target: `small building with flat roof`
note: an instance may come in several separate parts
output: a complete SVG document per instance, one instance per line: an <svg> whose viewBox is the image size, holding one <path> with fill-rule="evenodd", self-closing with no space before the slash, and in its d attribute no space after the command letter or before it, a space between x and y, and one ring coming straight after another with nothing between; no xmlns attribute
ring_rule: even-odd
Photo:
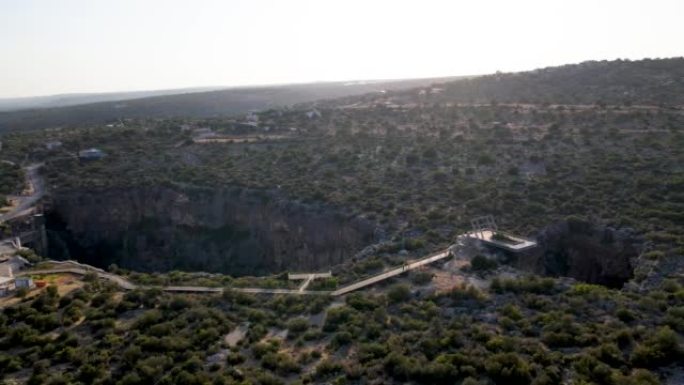
<svg viewBox="0 0 684 385"><path fill-rule="evenodd" d="M31 277L25 277L21 276L23 277L18 277L14 278L15 284L16 289L23 288L31 289L31 288L35 287L35 285Z"/></svg>
<svg viewBox="0 0 684 385"><path fill-rule="evenodd" d="M478 241L485 245L510 252L515 253L521 252L535 247L537 243L531 240L525 239L521 237L512 235L499 230L494 217L490 215L479 217L471 219L472 231L464 235L469 239Z"/></svg>
<svg viewBox="0 0 684 385"><path fill-rule="evenodd" d="M521 252L537 246L536 242L508 234L500 231L486 230L482 230L478 231L474 231L467 234L467 237L477 240L488 246L489 246L515 253Z"/></svg>

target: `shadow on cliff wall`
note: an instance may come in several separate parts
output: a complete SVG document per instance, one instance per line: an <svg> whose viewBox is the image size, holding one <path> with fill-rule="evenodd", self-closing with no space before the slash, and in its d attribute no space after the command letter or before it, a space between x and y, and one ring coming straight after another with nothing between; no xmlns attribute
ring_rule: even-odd
<svg viewBox="0 0 684 385"><path fill-rule="evenodd" d="M141 271L162 271L177 270L219 272L234 275L258 275L300 270L305 271L326 269L344 261L366 246L375 242L374 236L375 224L367 220L347 215L325 205L296 202L281 197L278 193L234 188L181 190L162 187L150 187L121 190L79 191L62 192L54 196L54 210L47 214L47 225L50 244L50 256L58 259L71 258L101 267L114 263L120 267Z"/></svg>
<svg viewBox="0 0 684 385"><path fill-rule="evenodd" d="M638 256L642 241L631 229L615 229L590 223L586 221L577 219L570 219L547 227L538 234L537 239L539 246L532 257L535 261L533 269L538 273L551 276L564 276L574 278L581 281L607 286L613 288L620 288L633 277L633 261Z"/></svg>

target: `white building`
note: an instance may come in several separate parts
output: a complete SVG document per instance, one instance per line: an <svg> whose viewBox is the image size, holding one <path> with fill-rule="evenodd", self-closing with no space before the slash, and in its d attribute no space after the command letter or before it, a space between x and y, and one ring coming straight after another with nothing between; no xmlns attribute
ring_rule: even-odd
<svg viewBox="0 0 684 385"><path fill-rule="evenodd" d="M322 116L322 114L315 108L313 108L313 109L307 112L306 111L306 116L310 119L317 118L321 118Z"/></svg>

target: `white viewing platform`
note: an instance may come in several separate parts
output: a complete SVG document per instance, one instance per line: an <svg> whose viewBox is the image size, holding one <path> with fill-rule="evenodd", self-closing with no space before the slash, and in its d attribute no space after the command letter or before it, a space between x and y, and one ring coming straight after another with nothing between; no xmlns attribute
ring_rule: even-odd
<svg viewBox="0 0 684 385"><path fill-rule="evenodd" d="M465 237L472 239L478 240L485 244L512 252L517 253L534 247L538 244L536 242L501 232L502 231L484 230L468 232Z"/></svg>

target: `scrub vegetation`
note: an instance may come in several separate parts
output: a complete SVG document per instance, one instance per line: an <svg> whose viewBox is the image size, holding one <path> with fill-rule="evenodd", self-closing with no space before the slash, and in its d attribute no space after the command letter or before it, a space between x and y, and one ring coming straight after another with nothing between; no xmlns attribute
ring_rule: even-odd
<svg viewBox="0 0 684 385"><path fill-rule="evenodd" d="M500 74L415 89L372 94L259 112L257 125L242 117L201 119L134 119L108 126L88 126L3 135L2 156L8 160L30 159L45 162L42 173L52 194L81 190L97 198L104 191L161 186L179 192L197 189L240 188L265 201L275 197L333 208L344 218L362 218L377 224L376 244L367 252L350 258L333 278L313 281L308 290L327 290L452 244L458 235L470 229L471 218L491 213L505 231L530 237L549 224L565 221L576 239L591 238L582 229L587 222L637 235L643 248L636 264L647 262L649 269L637 269L629 284L615 288L571 280L522 274L500 274L505 261L478 255L468 268L491 285L457 285L446 291L429 291L433 272L419 271L343 297L245 294L227 288L223 295L167 294L155 289L124 292L88 276L84 287L61 295L55 287L47 287L2 310L0 317L0 373L5 379L32 384L385 384L577 384L634 385L664 384L682 371L684 327L684 129L682 59L588 63L520 74ZM252 284L251 278L236 279L217 274L201 278L184 273L150 274L121 270L110 268L150 285L194 283L238 287ZM78 160L73 154L89 146L102 149L108 156L96 161ZM280 275L269 278L267 286L295 288ZM59 140L64 144L58 150L45 150L44 142ZM205 142L196 139L207 132L223 141ZM612 243L609 230L594 243ZM594 84L589 93L576 87Z"/></svg>

